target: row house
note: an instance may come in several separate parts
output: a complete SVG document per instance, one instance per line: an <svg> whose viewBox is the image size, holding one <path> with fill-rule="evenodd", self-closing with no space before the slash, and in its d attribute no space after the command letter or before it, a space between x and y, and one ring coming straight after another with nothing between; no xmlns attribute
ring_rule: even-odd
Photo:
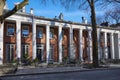
<svg viewBox="0 0 120 80"><path fill-rule="evenodd" d="M33 14L21 13L19 12L7 18L2 24L0 28L0 64L8 63L12 63L14 60L18 60L23 63L24 63L24 59L27 54L29 56L31 60L38 59L40 63L62 63L65 58L69 59L69 61L78 61L82 62L87 61L92 62L92 34L91 36L92 29L91 25L83 24L67 21L56 19L51 19L39 16L34 16ZM104 59L120 59L120 31L117 29L107 27L107 28L98 26L97 28L98 44L98 54L99 60Z"/></svg>

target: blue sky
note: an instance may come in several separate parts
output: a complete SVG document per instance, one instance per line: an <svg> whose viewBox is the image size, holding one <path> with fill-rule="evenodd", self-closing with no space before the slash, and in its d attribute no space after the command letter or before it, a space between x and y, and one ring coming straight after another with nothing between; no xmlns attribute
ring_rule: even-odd
<svg viewBox="0 0 120 80"><path fill-rule="evenodd" d="M90 12L89 10L81 10L77 9L71 10L66 10L65 8L58 4L56 5L54 5L51 3L50 2L45 5L43 4L41 4L40 0L29 0L29 4L26 6L26 10L28 14L30 10L30 8L33 8L34 12L35 15L39 16L43 16L47 18L54 18L55 16L59 16L60 12L62 12L64 16L64 20L77 22L81 22L81 18L82 16L87 17L85 18L89 20ZM22 0L7 0L7 4L9 9L12 9L14 7L14 3L24 1ZM102 14L102 11L98 11L95 13L99 14Z"/></svg>

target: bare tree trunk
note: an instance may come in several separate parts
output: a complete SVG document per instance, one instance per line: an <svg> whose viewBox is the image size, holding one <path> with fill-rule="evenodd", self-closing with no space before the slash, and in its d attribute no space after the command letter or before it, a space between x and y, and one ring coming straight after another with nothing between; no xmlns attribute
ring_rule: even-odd
<svg viewBox="0 0 120 80"><path fill-rule="evenodd" d="M93 49L93 67L98 67L99 66L98 59L98 48L97 35L97 31L96 20L95 9L94 4L94 0L91 0L91 7L90 5L91 9L91 14L92 28L92 37L93 43L92 41Z"/></svg>
<svg viewBox="0 0 120 80"><path fill-rule="evenodd" d="M2 15L3 9L5 5L5 0L0 0L0 17ZM0 27L1 25L1 20L0 22Z"/></svg>

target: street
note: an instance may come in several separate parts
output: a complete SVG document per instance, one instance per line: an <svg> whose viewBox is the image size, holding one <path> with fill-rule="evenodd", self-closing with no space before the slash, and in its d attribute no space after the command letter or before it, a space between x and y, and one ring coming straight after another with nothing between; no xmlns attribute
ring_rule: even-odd
<svg viewBox="0 0 120 80"><path fill-rule="evenodd" d="M41 74L31 75L17 76L2 77L1 76L0 80L120 80L120 69L113 69L107 70L108 69L104 70L97 70L89 71L75 72L71 72L59 73L45 74Z"/></svg>

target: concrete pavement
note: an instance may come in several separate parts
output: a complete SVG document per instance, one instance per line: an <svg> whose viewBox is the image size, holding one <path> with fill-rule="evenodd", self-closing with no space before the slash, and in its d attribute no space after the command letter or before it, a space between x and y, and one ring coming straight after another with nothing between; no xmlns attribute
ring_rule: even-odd
<svg viewBox="0 0 120 80"><path fill-rule="evenodd" d="M19 66L16 72L16 73L1 75L2 76L14 76L29 75L44 74L60 73L71 72L79 72L77 71L81 72L86 71L101 70L114 69L120 68L120 64L108 64L110 65L105 66L107 65L102 65L102 67L98 68L85 68L87 67L84 68L83 66L79 66L65 67L64 66L60 67L42 67L28 66Z"/></svg>

